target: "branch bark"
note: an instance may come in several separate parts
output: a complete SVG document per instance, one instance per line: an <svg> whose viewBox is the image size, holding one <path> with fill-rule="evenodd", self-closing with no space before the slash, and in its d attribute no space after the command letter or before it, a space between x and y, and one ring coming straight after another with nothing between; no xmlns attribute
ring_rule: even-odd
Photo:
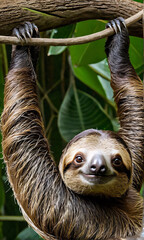
<svg viewBox="0 0 144 240"><path fill-rule="evenodd" d="M9 36L0 36L0 43L12 44L21 45L21 44L26 45L30 45L45 46L49 45L54 46L66 46L82 44L94 41L102 38L107 37L111 35L115 32L114 29L110 28L109 28L99 32L84 36L71 38L65 38L59 39L61 38L56 39L46 38L31 38L26 41L21 42L17 37ZM125 20L125 23L127 27L141 19L143 15L143 10L138 13Z"/></svg>
<svg viewBox="0 0 144 240"><path fill-rule="evenodd" d="M103 1L99 0L82 0L84 1L76 0L62 0L64 1L58 0L17 0L13 1L9 0L0 0L0 35L10 35L13 28L25 21L30 21L35 22L39 29L41 31L62 26L76 22L91 19L97 19L110 20L115 18L121 16L125 19L135 14L143 9L143 4L136 2L132 0L107 0ZM142 37L142 20L133 25L129 27L130 36L131 35ZM36 13L35 11L39 11L46 14L43 15ZM31 9L33 12L28 10L25 8Z"/></svg>

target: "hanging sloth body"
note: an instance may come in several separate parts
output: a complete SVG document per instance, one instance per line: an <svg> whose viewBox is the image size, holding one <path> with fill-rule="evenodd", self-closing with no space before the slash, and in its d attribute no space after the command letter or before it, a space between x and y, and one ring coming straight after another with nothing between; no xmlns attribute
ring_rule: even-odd
<svg viewBox="0 0 144 240"><path fill-rule="evenodd" d="M111 84L114 92L114 96L118 109L118 114L120 122L120 129L118 133L90 129L83 132L74 137L68 144L63 152L58 169L51 157L47 140L45 136L44 128L39 107L36 86L36 77L35 70L38 53L38 47L22 46L13 46L12 57L9 73L6 78L5 87L4 110L2 116L3 152L4 158L7 168L8 177L17 200L22 210L23 215L28 222L35 230L40 235L45 239L74 240L102 240L110 238L117 238L129 236L140 233L142 223L142 199L139 192L141 188L144 176L144 158L143 139L144 135L143 112L143 88L141 80L139 79L130 62L128 53L129 43L129 38L127 30L124 25L124 21L120 18L108 24L108 27L115 27L119 32L108 38L106 42L106 52L111 73ZM13 31L14 35L24 38L29 36L38 37L38 29L34 24L26 23Z"/></svg>

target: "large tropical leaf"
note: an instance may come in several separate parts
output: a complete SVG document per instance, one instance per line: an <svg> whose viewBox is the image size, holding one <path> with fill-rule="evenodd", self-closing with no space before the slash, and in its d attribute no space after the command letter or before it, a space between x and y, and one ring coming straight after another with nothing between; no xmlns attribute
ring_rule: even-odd
<svg viewBox="0 0 144 240"><path fill-rule="evenodd" d="M92 89L96 92L101 96L106 97L105 91L104 90L98 78L98 76L94 70L93 72L93 70L88 64L87 66L75 67L73 68L75 76L80 80L86 85Z"/></svg>
<svg viewBox="0 0 144 240"><path fill-rule="evenodd" d="M143 3L143 0L135 0L135 1Z"/></svg>
<svg viewBox="0 0 144 240"><path fill-rule="evenodd" d="M134 68L136 69L141 67L142 65L143 67L143 39L136 37L130 37L130 50L129 48L130 59Z"/></svg>
<svg viewBox="0 0 144 240"><path fill-rule="evenodd" d="M114 106L113 101L113 91L110 85L110 73L107 61L106 59L96 64L92 64L84 66L76 67L78 66L73 65L73 70L76 77L80 80L86 85L92 89L96 92L102 97L109 103Z"/></svg>
<svg viewBox="0 0 144 240"><path fill-rule="evenodd" d="M70 24L72 25L68 25L63 27L57 28L59 29L54 29L51 34L51 38L67 38L71 37L74 31L76 25L74 24ZM67 47L68 46L50 46L48 53L48 56L53 55L57 55L63 52Z"/></svg>
<svg viewBox="0 0 144 240"><path fill-rule="evenodd" d="M34 231L32 228L29 227L25 229L20 233L19 234L16 238L15 240L38 240L43 239L35 232Z"/></svg>
<svg viewBox="0 0 144 240"><path fill-rule="evenodd" d="M113 126L109 116L106 113L97 100L92 97L89 95L81 91L75 89L75 87L71 86L68 90L60 109L58 119L58 124L59 130L63 138L67 141L71 139L77 134L82 131L90 128L103 129L108 130L106 129L112 130Z"/></svg>
<svg viewBox="0 0 144 240"><path fill-rule="evenodd" d="M109 81L111 80L110 74L110 70L108 64L107 59L104 59L104 60L97 63L92 64L88 65L99 75Z"/></svg>
<svg viewBox="0 0 144 240"><path fill-rule="evenodd" d="M73 65L80 66L98 62L104 59L106 56L104 51L105 39L100 39L102 40L97 40L97 41L85 44L73 46L69 47L70 51L70 53ZM78 23L75 30L75 37L83 36L86 35L101 31L102 30L105 28L105 23L104 21L92 20L88 20L90 21L86 21Z"/></svg>

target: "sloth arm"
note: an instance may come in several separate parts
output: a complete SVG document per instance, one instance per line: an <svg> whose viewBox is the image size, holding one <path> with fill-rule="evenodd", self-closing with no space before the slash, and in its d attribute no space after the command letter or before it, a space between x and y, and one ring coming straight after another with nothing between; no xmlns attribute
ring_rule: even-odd
<svg viewBox="0 0 144 240"><path fill-rule="evenodd" d="M31 55L28 47L13 47L15 49L13 50L11 64L9 72L6 78L5 87L4 109L2 117L3 151L4 159L6 163L7 167L8 176L16 197L28 222L32 225L35 225L37 232L44 237L36 228L41 229L43 233L52 232L53 226L57 224L57 230L55 230L55 235L60 235L64 228L60 227L66 218L64 214L67 207L66 201L68 192L63 183L58 170L54 162L51 158L48 143L44 132L44 128L39 107L36 86L36 76L31 59L32 54L34 60L38 52L36 48L31 49ZM32 224L30 219L34 222Z"/></svg>
<svg viewBox="0 0 144 240"><path fill-rule="evenodd" d="M129 38L127 29L123 27L121 32L109 37L106 43L106 52L111 73L111 85L114 92L114 96L117 106L118 115L120 123L119 135L123 138L127 145L131 153L133 168L133 187L138 191L140 191L144 177L144 117L143 86L142 82L136 73L129 59L128 48L129 50Z"/></svg>
<svg viewBox="0 0 144 240"><path fill-rule="evenodd" d="M45 239L90 239L96 235L95 206L82 198L84 197L79 198L76 194L72 193L64 184L61 177L58 169L55 163L51 157L47 140L45 136L44 128L39 106L36 85L36 76L34 67L36 64L36 60L38 55L38 51L37 47L13 46L12 56L10 69L5 81L4 100L4 110L2 115L1 128L2 126L3 143L2 141L4 159L6 163L8 176L16 198L21 208L23 214L28 223L34 228L37 233ZM91 224L87 230L86 226L87 220ZM108 236L112 234L111 231Z"/></svg>

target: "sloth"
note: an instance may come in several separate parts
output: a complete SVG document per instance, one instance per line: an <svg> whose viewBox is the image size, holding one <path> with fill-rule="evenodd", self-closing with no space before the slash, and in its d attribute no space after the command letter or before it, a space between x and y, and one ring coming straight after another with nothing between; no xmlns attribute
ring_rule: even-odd
<svg viewBox="0 0 144 240"><path fill-rule="evenodd" d="M143 203L140 195L140 191L144 177L144 128L143 119L144 115L143 102L143 87L142 82L137 75L129 59L128 48L129 50L129 36L124 20L120 17L107 24L107 27L113 28L115 33L106 40L105 49L111 74L111 85L113 89L115 101L117 105L117 111L120 123L120 129L117 133L109 131L90 129L81 132L70 141L65 148L62 154L58 168L51 156L48 142L45 136L45 132L38 101L36 82L36 75L35 71L39 49L37 46L25 46L21 45L12 47L12 57L9 71L5 81L4 102L4 108L2 116L1 125L3 138L2 143L4 160L6 164L8 177L16 199L26 220L41 237L46 240L50 239L61 240L94 240L117 239L123 238L140 233L142 225L142 215ZM39 36L38 28L32 23L27 22L13 30L13 35L18 37L21 40Z"/></svg>

